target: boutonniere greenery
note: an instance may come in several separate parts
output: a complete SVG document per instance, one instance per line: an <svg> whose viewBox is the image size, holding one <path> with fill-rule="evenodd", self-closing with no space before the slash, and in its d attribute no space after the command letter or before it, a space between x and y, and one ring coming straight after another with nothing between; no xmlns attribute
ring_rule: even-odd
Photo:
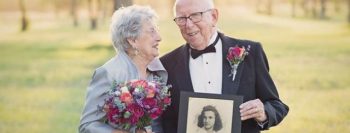
<svg viewBox="0 0 350 133"><path fill-rule="evenodd" d="M250 45L249 44L247 48L243 47L245 46L239 47L237 44L235 47L231 47L229 48L228 53L226 58L228 61L231 67L231 74L230 72L229 76L232 76L232 81L234 81L237 71L238 65L244 60L245 56L247 56L250 49Z"/></svg>

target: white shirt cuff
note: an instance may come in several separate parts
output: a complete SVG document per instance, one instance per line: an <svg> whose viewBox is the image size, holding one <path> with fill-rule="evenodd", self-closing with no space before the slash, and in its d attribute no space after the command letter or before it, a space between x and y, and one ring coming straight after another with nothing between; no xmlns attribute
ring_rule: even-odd
<svg viewBox="0 0 350 133"><path fill-rule="evenodd" d="M267 120L263 122L256 121L260 128L263 129L264 127L268 122L268 120Z"/></svg>

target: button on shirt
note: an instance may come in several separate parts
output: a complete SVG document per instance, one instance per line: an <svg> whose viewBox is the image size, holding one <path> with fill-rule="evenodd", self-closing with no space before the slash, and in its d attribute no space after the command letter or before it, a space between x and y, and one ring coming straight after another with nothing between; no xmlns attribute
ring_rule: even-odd
<svg viewBox="0 0 350 133"><path fill-rule="evenodd" d="M198 58L194 59L190 56L189 59L189 66L191 78L194 90L194 92L220 94L222 93L222 43L220 38L219 40L215 46L216 52L201 54ZM216 31L215 33L211 38L208 45L214 42L218 34Z"/></svg>

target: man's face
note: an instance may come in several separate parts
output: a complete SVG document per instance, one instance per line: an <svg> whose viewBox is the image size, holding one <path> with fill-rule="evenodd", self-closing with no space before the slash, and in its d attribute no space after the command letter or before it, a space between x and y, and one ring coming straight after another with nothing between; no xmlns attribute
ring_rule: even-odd
<svg viewBox="0 0 350 133"><path fill-rule="evenodd" d="M213 129L215 122L215 113L212 111L205 111L204 113L203 122L204 128L207 130Z"/></svg>
<svg viewBox="0 0 350 133"><path fill-rule="evenodd" d="M187 19L184 25L178 25L178 26L183 37L186 41L186 42L190 44L192 48L199 50L202 50L207 47L208 44L211 37L215 30L215 26L217 21L217 10L215 9L209 10L210 8L207 3L200 0L180 0L177 4L175 8L176 12L175 11L176 17L175 15L176 18L181 17L188 17L194 14L196 14L200 13L201 17L200 21L196 22L191 21L193 20Z"/></svg>

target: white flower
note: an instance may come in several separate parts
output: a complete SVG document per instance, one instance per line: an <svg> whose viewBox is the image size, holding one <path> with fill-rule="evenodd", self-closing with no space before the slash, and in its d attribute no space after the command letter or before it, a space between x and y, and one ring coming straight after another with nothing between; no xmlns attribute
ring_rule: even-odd
<svg viewBox="0 0 350 133"><path fill-rule="evenodd" d="M135 93L139 93L140 92L140 88L135 88L134 91Z"/></svg>
<svg viewBox="0 0 350 133"><path fill-rule="evenodd" d="M148 85L153 87L154 89L156 86L157 85L153 82L148 82Z"/></svg>
<svg viewBox="0 0 350 133"><path fill-rule="evenodd" d="M129 91L127 87L125 86L121 88L121 92L124 93L128 93Z"/></svg>
<svg viewBox="0 0 350 133"><path fill-rule="evenodd" d="M121 94L120 91L116 91L113 93L117 96L119 96Z"/></svg>

